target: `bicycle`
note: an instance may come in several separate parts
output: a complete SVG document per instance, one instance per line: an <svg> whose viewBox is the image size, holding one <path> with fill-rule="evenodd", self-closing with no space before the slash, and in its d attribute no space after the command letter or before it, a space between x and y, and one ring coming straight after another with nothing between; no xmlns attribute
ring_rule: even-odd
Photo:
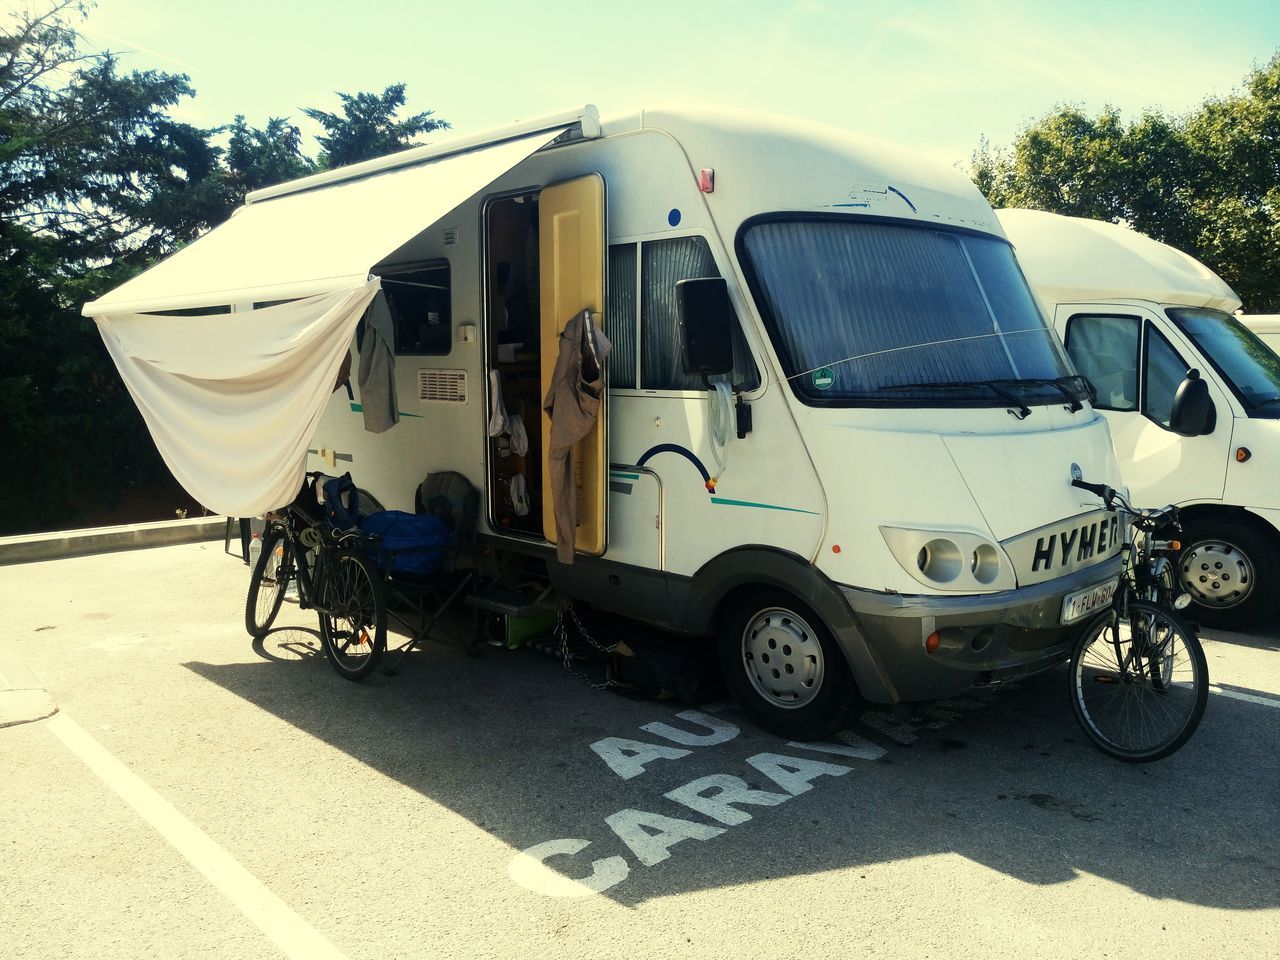
<svg viewBox="0 0 1280 960"><path fill-rule="evenodd" d="M262 551L251 577L245 608L245 628L256 641L269 631L282 606L290 582L297 582L299 608L317 610L322 643L327 657L338 674L349 680L360 680L376 668L386 649L387 610L383 579L367 556L369 537L357 531L338 531L324 519L314 488L321 473L309 473L299 496L280 514L270 519L262 537Z"/></svg>
<svg viewBox="0 0 1280 960"><path fill-rule="evenodd" d="M1112 487L1076 479L1072 485L1101 497L1107 510L1118 509L1135 536L1125 539L1122 575L1109 608L1085 626L1074 646L1068 670L1074 714L1093 743L1102 751L1126 762L1149 762L1166 757L1184 745L1198 727L1206 708L1209 684L1207 662L1195 631L1179 613L1191 603L1189 594L1177 595L1172 557L1181 548L1176 538L1181 529L1176 507L1149 510L1136 509Z"/></svg>

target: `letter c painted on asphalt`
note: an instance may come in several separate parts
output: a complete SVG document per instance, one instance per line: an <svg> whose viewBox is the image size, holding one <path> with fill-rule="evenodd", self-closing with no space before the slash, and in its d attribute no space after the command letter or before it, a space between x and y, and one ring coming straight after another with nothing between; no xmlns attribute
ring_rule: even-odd
<svg viewBox="0 0 1280 960"><path fill-rule="evenodd" d="M616 856L594 860L592 864L592 872L587 878L575 879L565 876L546 866L545 861L552 856L577 854L588 846L591 841L579 839L556 839L529 847L515 856L509 866L509 874L514 881L527 889L547 896L576 897L594 895L612 887L629 876L630 868L623 857Z"/></svg>

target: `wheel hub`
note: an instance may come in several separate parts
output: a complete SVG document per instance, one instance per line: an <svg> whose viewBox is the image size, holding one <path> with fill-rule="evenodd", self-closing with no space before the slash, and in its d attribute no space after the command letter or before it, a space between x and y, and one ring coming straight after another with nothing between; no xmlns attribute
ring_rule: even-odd
<svg viewBox="0 0 1280 960"><path fill-rule="evenodd" d="M1215 608L1233 607L1245 601L1253 591L1254 569L1249 559L1237 546L1221 540L1208 540L1193 544L1185 552L1179 565L1184 587L1204 606Z"/></svg>
<svg viewBox="0 0 1280 960"><path fill-rule="evenodd" d="M767 701L784 708L797 708L805 706L815 698L822 686L824 667L821 644L810 626L794 612L781 608L770 608L759 613L749 621L743 633L742 646L743 665L753 686Z"/></svg>

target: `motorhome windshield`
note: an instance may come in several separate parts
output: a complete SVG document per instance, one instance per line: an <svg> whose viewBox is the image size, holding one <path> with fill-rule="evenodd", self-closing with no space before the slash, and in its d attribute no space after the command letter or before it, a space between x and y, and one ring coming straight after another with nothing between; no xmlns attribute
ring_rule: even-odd
<svg viewBox="0 0 1280 960"><path fill-rule="evenodd" d="M1085 398L1088 384L1074 374L1044 322L1006 241L969 232L846 217L794 219L768 218L748 223L739 242L756 298L787 375L800 398L812 404L954 405L973 406L1075 402Z"/></svg>
<svg viewBox="0 0 1280 960"><path fill-rule="evenodd" d="M1228 383L1251 417L1266 418L1280 418L1280 358L1250 330L1232 316L1210 309L1170 308L1168 314Z"/></svg>

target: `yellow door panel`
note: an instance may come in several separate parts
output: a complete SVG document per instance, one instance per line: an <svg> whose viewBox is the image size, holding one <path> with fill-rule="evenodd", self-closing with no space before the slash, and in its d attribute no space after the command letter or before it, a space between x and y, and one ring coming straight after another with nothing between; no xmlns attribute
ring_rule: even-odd
<svg viewBox="0 0 1280 960"><path fill-rule="evenodd" d="M605 299L606 242L605 223L605 185L602 176L593 174L544 188L539 195L539 223L541 378L543 397L549 389L558 354L560 335L568 321L583 309L589 309L600 328ZM601 555L606 548L606 508L608 497L607 426L607 391L596 426L573 448L574 475L578 490L578 523L575 549L587 555ZM542 457L543 533L551 543L556 539L554 509L550 486L548 457ZM550 419L544 411L541 421L543 451L550 450Z"/></svg>

